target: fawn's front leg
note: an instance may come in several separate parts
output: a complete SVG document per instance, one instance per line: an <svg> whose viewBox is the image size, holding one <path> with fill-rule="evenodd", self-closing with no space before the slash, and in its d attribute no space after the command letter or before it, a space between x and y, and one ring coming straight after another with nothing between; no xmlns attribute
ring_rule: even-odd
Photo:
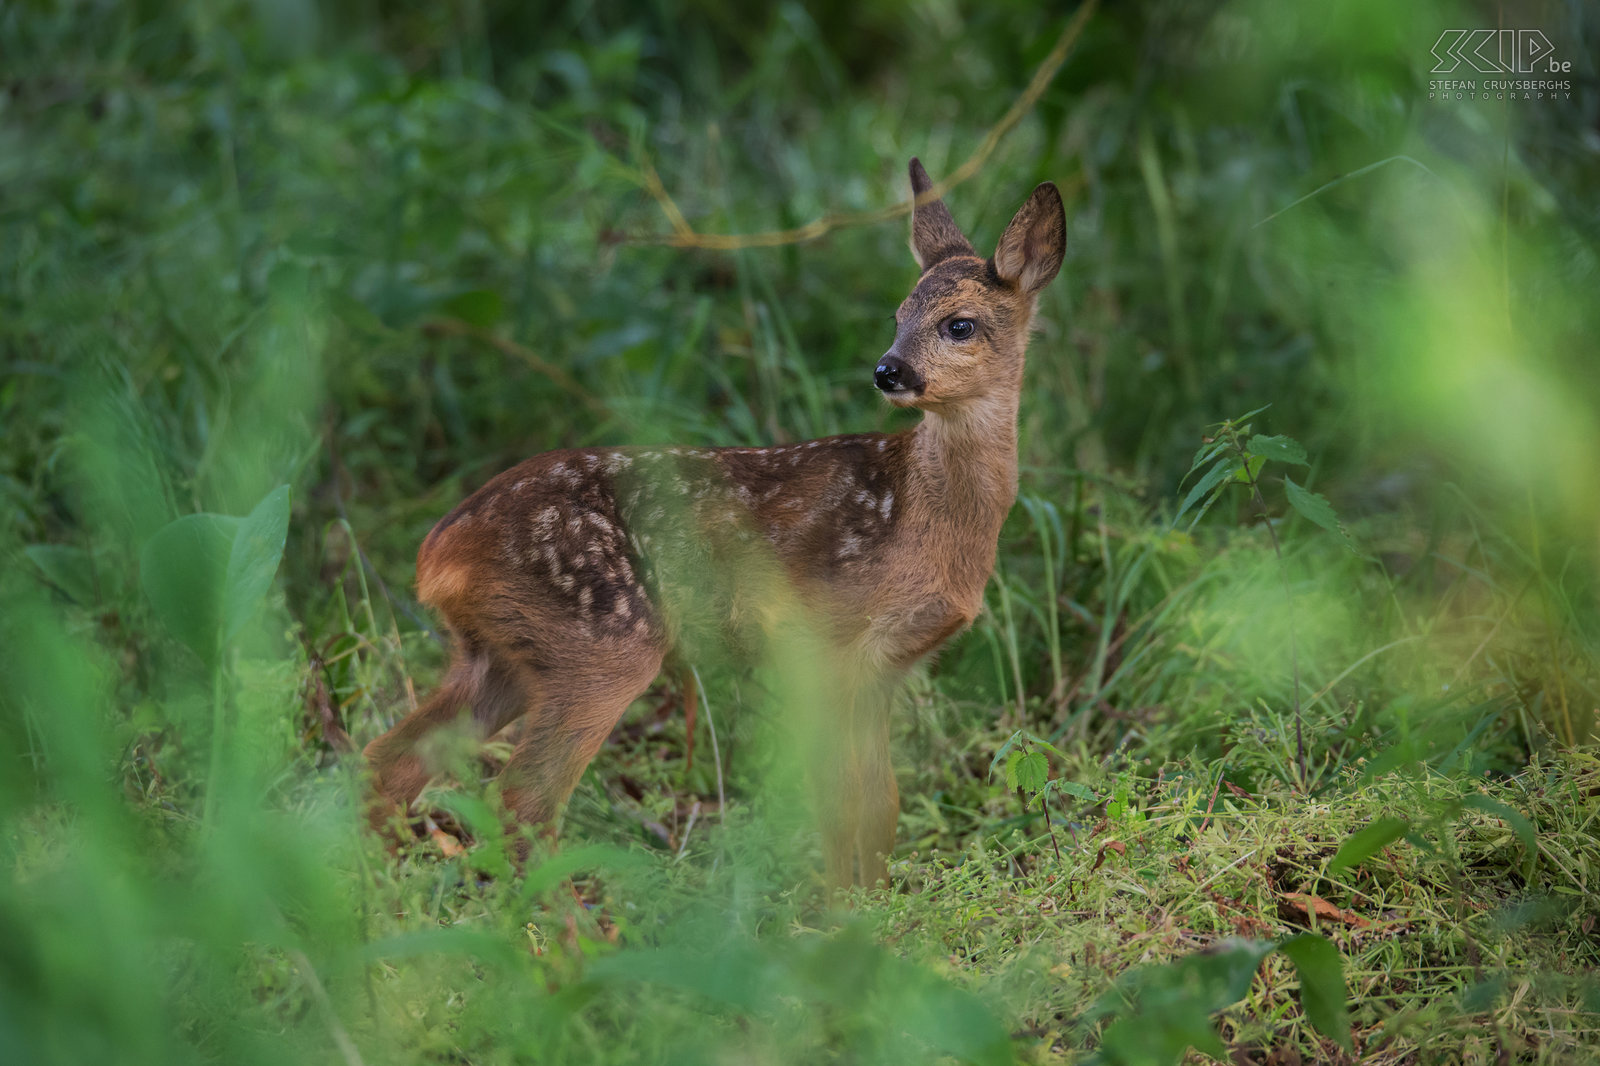
<svg viewBox="0 0 1600 1066"><path fill-rule="evenodd" d="M870 886L888 882L886 856L893 850L899 799L890 756L890 709L893 686L886 679L857 680L837 701L838 716L827 715L820 725L812 783L821 823L823 853L828 884L837 890L855 884Z"/></svg>

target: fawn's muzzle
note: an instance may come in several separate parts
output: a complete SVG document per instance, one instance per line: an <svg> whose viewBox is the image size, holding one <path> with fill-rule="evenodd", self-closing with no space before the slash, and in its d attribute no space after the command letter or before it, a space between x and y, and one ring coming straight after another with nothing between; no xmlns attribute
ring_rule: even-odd
<svg viewBox="0 0 1600 1066"><path fill-rule="evenodd" d="M886 393L911 392L920 393L925 385L920 377L913 369L897 356L886 355L877 366L875 372L875 383L877 388Z"/></svg>

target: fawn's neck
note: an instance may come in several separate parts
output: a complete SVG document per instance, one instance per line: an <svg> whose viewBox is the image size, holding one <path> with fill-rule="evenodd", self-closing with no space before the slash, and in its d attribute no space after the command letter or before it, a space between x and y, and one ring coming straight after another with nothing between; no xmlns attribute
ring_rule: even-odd
<svg viewBox="0 0 1600 1066"><path fill-rule="evenodd" d="M980 541L986 541L992 553L1002 523L1016 497L1018 468L1017 435L1018 391L1006 391L942 411L929 410L912 433L914 462L932 522Z"/></svg>

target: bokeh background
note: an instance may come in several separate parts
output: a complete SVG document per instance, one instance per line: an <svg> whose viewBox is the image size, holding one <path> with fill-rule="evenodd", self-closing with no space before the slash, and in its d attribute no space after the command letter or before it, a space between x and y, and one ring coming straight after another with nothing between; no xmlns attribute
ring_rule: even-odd
<svg viewBox="0 0 1600 1066"><path fill-rule="evenodd" d="M33 0L0 6L0 758L0 1058L20 1062L628 1062L1169 1061L1216 1024L1235 1062L1344 1055L1365 1061L1580 1061L1595 1045L1600 468L1595 336L1600 336L1600 12L1587 3L1112 3L1092 12L1037 98L1024 95L1080 9L1050 4L886 3L113 2ZM535 451L600 443L758 445L909 424L875 396L870 374L915 273L901 216L911 155L939 178L978 158L945 202L984 251L1037 181L1061 186L1070 222L1066 266L1042 299L1021 414L1022 485L983 618L910 683L899 717L900 887L837 911L823 897L785 746L770 735L786 698L774 674L708 665L692 732L673 677L640 702L579 788L560 854L512 877L489 783L506 742L461 752L422 806L419 843L395 859L357 833L358 747L435 682L446 655L411 589L415 549L432 524L486 478ZM1442 32L1537 27L1571 68L1554 99L1430 99ZM1338 947L1355 1036L1347 1052L1310 1024L1298 972L1273 955L1254 981L1151 966L1241 937L1265 944L1309 922ZM1195 451L1245 412L1250 434L1297 440L1308 461L1251 467L1194 523ZM833 218L822 237L723 250L683 236L784 231ZM1341 841L1380 823L1393 847L1329 873ZM1324 529L1290 504L1288 479L1327 498L1341 525ZM1017 778L1013 750L1044 757L1051 789ZM1165 1023L1116 1028L1132 1001ZM1370 925L1312 914L1296 892Z"/></svg>

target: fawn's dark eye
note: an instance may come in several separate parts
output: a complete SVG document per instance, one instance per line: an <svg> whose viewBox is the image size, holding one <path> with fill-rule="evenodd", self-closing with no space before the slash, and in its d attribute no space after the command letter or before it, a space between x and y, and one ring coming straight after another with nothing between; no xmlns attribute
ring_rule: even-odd
<svg viewBox="0 0 1600 1066"><path fill-rule="evenodd" d="M965 340L973 336L976 331L976 324L973 320L965 318L957 318L950 321L946 327L947 334L954 340Z"/></svg>

